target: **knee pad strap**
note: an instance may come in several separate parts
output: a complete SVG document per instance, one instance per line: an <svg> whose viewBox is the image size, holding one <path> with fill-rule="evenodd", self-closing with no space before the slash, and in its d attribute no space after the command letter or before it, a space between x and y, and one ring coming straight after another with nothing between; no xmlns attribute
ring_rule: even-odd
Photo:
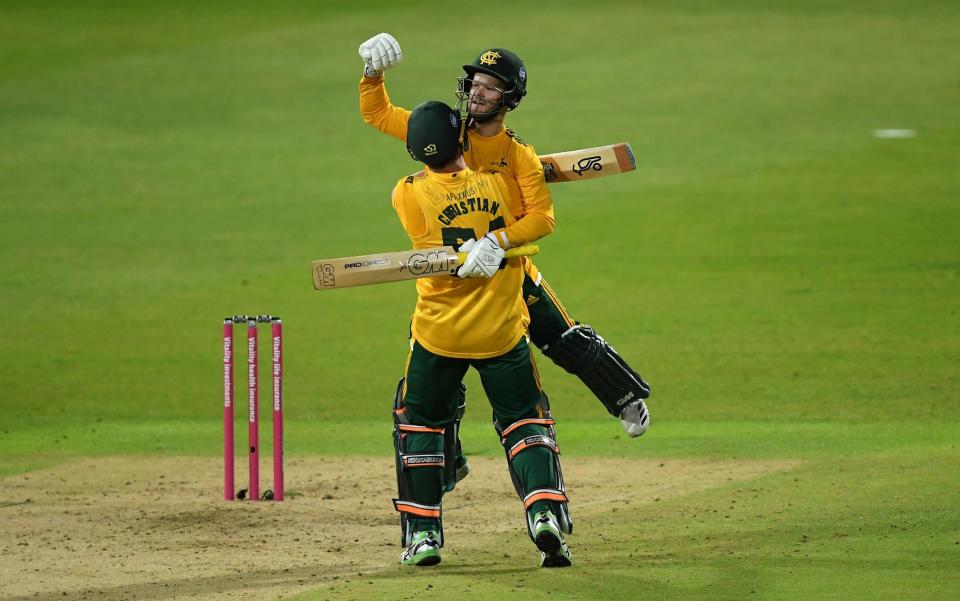
<svg viewBox="0 0 960 601"><path fill-rule="evenodd" d="M569 501L564 490L556 489L541 488L533 490L523 497L524 508L528 509L536 502L544 500L554 501L565 504Z"/></svg>
<svg viewBox="0 0 960 601"><path fill-rule="evenodd" d="M520 452L535 446L546 446L556 454L560 453L557 443L551 436L544 434L535 434L524 438L512 445L507 452L508 458L511 460Z"/></svg>
<svg viewBox="0 0 960 601"><path fill-rule="evenodd" d="M434 518L441 519L441 505L431 505L415 503L410 501L405 501L398 499L393 499L393 504L396 511L401 513L418 517Z"/></svg>
<svg viewBox="0 0 960 601"><path fill-rule="evenodd" d="M555 424L555 420L548 417L546 418L535 418L523 419L513 423L503 429L500 433L502 443L506 444L507 438L512 432L521 427L531 425L539 425L549 429Z"/></svg>

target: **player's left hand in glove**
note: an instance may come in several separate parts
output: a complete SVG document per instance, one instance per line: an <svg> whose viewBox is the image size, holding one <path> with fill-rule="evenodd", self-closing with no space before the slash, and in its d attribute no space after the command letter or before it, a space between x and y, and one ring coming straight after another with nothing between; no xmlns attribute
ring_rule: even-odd
<svg viewBox="0 0 960 601"><path fill-rule="evenodd" d="M474 277L492 278L497 272L505 252L498 243L496 238L493 234L489 233L478 241L471 238L460 247L460 252L467 252L468 256L458 271L458 275L465 278Z"/></svg>
<svg viewBox="0 0 960 601"><path fill-rule="evenodd" d="M365 64L365 76L370 77L379 76L382 72L395 66L402 61L402 51L396 39L388 33L380 33L362 43L359 47L359 53Z"/></svg>

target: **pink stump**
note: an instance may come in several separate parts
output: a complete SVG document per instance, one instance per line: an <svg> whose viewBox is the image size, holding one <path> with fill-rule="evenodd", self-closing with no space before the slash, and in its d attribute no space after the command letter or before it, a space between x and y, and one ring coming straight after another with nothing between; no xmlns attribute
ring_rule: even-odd
<svg viewBox="0 0 960 601"><path fill-rule="evenodd" d="M255 317L250 317L247 322L248 354L248 427L249 449L249 498L254 501L259 500L259 434L258 411L258 379L257 364L258 360L257 341L257 321Z"/></svg>
<svg viewBox="0 0 960 601"><path fill-rule="evenodd" d="M223 325L223 384L224 388L223 405L224 453L224 500L234 500L234 442L233 371L234 366L233 359L233 318L225 318Z"/></svg>
<svg viewBox="0 0 960 601"><path fill-rule="evenodd" d="M274 318L272 322L273 394L273 449L274 471L274 500L281 502L284 498L283 459L283 434L282 379L283 375L282 362L282 321L278 318Z"/></svg>

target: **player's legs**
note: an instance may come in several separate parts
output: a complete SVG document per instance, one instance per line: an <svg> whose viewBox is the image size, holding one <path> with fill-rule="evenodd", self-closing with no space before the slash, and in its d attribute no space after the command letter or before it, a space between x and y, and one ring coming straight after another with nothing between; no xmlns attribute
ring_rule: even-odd
<svg viewBox="0 0 960 601"><path fill-rule="evenodd" d="M600 401L610 414L621 419L624 429L632 436L639 436L645 432L649 423L649 415L644 401L650 394L649 384L621 357L618 352L589 326L582 325L571 317L550 286L536 269L527 269L523 285L523 294L530 316L529 330L531 341L556 364L580 378Z"/></svg>
<svg viewBox="0 0 960 601"><path fill-rule="evenodd" d="M494 422L507 456L508 466L514 485L524 505L528 532L541 552L541 565L548 567L570 566L570 555L561 531L569 532L572 527L570 522L552 419L546 399L539 386L539 380L530 350L524 338L511 351L496 358L471 361L472 365L479 371L483 387L493 407Z"/></svg>
<svg viewBox="0 0 960 601"><path fill-rule="evenodd" d="M451 492L455 487L456 483L465 478L470 472L469 464L463 451L459 436L460 425L466 409L466 386L461 382L454 394L458 405L454 426L445 431L446 444L453 444L455 459L449 467L453 477L445 478L445 492ZM398 384L398 394L405 389L405 377L403 376ZM408 334L412 345L412 325Z"/></svg>
<svg viewBox="0 0 960 601"><path fill-rule="evenodd" d="M398 390L394 413L395 422L394 439L397 469L399 498L394 501L395 508L400 512L402 540L407 549L401 557L401 562L419 565L429 565L439 561L439 547L443 545L441 510L441 502L446 480L451 477L448 467L453 461L452 448L444 434L455 424L458 406L457 392L468 365L467 361L442 357L432 354L414 341L408 360L405 378Z"/></svg>
<svg viewBox="0 0 960 601"><path fill-rule="evenodd" d="M444 438L444 452L447 457L455 457L454 461L447 464L444 481L444 492L451 492L459 481L465 478L470 473L470 467L462 448L459 436L460 424L465 413L466 387L462 382L455 392L456 400L458 407L453 426L445 429ZM401 392L405 390L405 377L402 377L398 384L394 405L394 410L398 409L402 404Z"/></svg>

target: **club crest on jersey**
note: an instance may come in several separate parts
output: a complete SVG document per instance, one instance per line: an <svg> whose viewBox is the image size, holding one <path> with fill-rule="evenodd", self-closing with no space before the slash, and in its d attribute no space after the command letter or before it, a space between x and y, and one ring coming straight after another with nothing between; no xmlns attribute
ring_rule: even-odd
<svg viewBox="0 0 960 601"><path fill-rule="evenodd" d="M481 64L488 65L493 65L497 64L497 60L502 58L501 53L491 50L484 53L480 56L480 60Z"/></svg>
<svg viewBox="0 0 960 601"><path fill-rule="evenodd" d="M435 155L437 152L437 148L436 144L430 144L424 147L424 151L427 156Z"/></svg>

